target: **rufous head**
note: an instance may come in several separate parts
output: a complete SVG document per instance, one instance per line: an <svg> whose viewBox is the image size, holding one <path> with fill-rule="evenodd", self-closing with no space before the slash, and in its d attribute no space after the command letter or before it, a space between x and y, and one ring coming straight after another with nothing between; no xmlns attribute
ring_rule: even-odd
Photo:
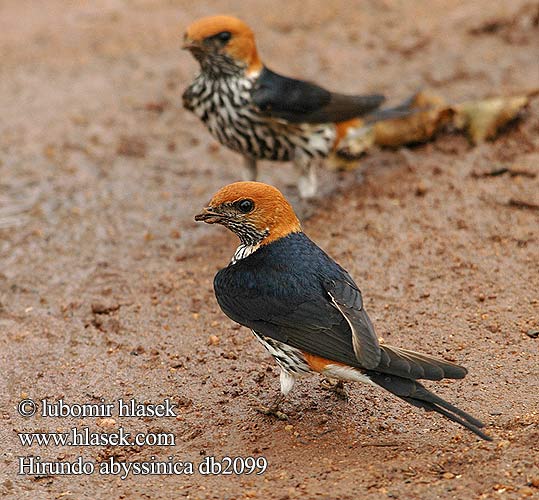
<svg viewBox="0 0 539 500"><path fill-rule="evenodd" d="M201 213L195 216L195 221L203 221L210 224L216 223L224 225L238 236L243 244L254 245L259 244L264 245L293 233L301 231L301 227L292 207L279 190L272 186L258 182L236 182L222 188L214 195L209 204Z"/></svg>
<svg viewBox="0 0 539 500"><path fill-rule="evenodd" d="M238 18L224 15L203 17L189 25L184 35L184 43L183 48L190 50L193 55L199 62L204 69L214 66L221 66L231 63L249 73L258 72L262 67L257 51L254 34L250 27Z"/></svg>

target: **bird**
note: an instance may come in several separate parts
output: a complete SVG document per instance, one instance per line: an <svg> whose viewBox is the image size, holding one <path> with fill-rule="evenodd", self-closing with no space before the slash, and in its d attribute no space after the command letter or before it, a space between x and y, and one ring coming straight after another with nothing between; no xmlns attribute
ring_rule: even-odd
<svg viewBox="0 0 539 500"><path fill-rule="evenodd" d="M280 369L280 394L265 413L282 416L279 407L293 388L298 378L316 372L332 379L362 382L384 389L413 406L438 413L471 431L482 439L492 440L482 429L482 422L428 390L419 380L463 379L467 373L466 368L451 362L424 354L380 343L372 323L365 310L361 291L347 271L338 264L305 234L291 205L277 188L260 182L240 181L222 187L203 210L195 216L195 221L222 225L237 235L240 242L229 264L218 272L214 279L214 292L220 308L233 321L248 328L273 357Z"/></svg>
<svg viewBox="0 0 539 500"><path fill-rule="evenodd" d="M188 26L184 35L183 48L190 51L200 66L200 72L183 93L183 106L197 116L220 143L244 156L244 180L257 180L257 160L292 161L299 175L297 186L301 198L312 198L317 192L316 161L329 156L337 147L339 142L352 128L360 126L359 117L370 115L372 121L401 116L410 112L397 107L383 110L378 109L386 98L382 95L349 95L332 92L316 84L278 74L263 64L257 51L254 32L246 23L235 17L222 15L200 18Z"/></svg>

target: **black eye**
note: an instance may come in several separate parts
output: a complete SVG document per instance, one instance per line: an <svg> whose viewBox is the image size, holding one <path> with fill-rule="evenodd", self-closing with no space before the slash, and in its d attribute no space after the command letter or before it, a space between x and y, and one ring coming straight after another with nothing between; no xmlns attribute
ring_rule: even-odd
<svg viewBox="0 0 539 500"><path fill-rule="evenodd" d="M226 31L224 31L219 33L214 37L216 38L221 41L221 42L226 43L230 40L232 36L230 32Z"/></svg>
<svg viewBox="0 0 539 500"><path fill-rule="evenodd" d="M238 202L237 201L237 206L240 211L244 213L248 213L252 211L254 208L254 202L249 199L245 199Z"/></svg>

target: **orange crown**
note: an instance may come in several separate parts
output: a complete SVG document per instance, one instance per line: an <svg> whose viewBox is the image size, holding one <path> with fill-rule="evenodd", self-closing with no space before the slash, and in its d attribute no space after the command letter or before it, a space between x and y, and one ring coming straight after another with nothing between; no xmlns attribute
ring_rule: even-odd
<svg viewBox="0 0 539 500"><path fill-rule="evenodd" d="M268 230L268 235L262 242L262 246L295 232L301 231L300 223L292 207L279 190L272 186L258 182L236 182L221 188L213 197L210 203L211 208L215 208L223 204L233 203L245 199L253 200L255 208L248 215L248 220L261 231Z"/></svg>
<svg viewBox="0 0 539 500"><path fill-rule="evenodd" d="M249 26L239 19L232 16L218 15L199 19L188 26L185 35L186 42L196 42L200 43L205 39L216 35L222 32L228 32L232 35L230 40L225 47L225 52L233 58L241 61L245 63L249 72L259 71L263 66L259 58L256 46L254 34Z"/></svg>

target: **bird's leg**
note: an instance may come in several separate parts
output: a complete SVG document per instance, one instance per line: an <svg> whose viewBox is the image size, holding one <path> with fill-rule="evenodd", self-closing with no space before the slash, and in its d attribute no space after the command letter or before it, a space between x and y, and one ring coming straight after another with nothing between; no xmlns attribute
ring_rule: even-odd
<svg viewBox="0 0 539 500"><path fill-rule="evenodd" d="M294 167L299 176L297 183L298 190L301 198L306 199L314 197L317 192L317 184L316 166L312 159L301 153L294 158Z"/></svg>
<svg viewBox="0 0 539 500"><path fill-rule="evenodd" d="M257 178L257 163L256 159L248 156L244 156L244 169L243 176L244 180L249 181L255 181Z"/></svg>
<svg viewBox="0 0 539 500"><path fill-rule="evenodd" d="M281 392L269 407L261 406L257 408L262 414L273 416L281 420L288 420L288 416L279 410L279 407L286 397L290 392L295 384L296 378L293 374L281 368L280 377Z"/></svg>
<svg viewBox="0 0 539 500"><path fill-rule="evenodd" d="M345 386L343 380L339 380L325 377L321 381L321 385L324 389L333 391L338 397L346 401L350 400Z"/></svg>

